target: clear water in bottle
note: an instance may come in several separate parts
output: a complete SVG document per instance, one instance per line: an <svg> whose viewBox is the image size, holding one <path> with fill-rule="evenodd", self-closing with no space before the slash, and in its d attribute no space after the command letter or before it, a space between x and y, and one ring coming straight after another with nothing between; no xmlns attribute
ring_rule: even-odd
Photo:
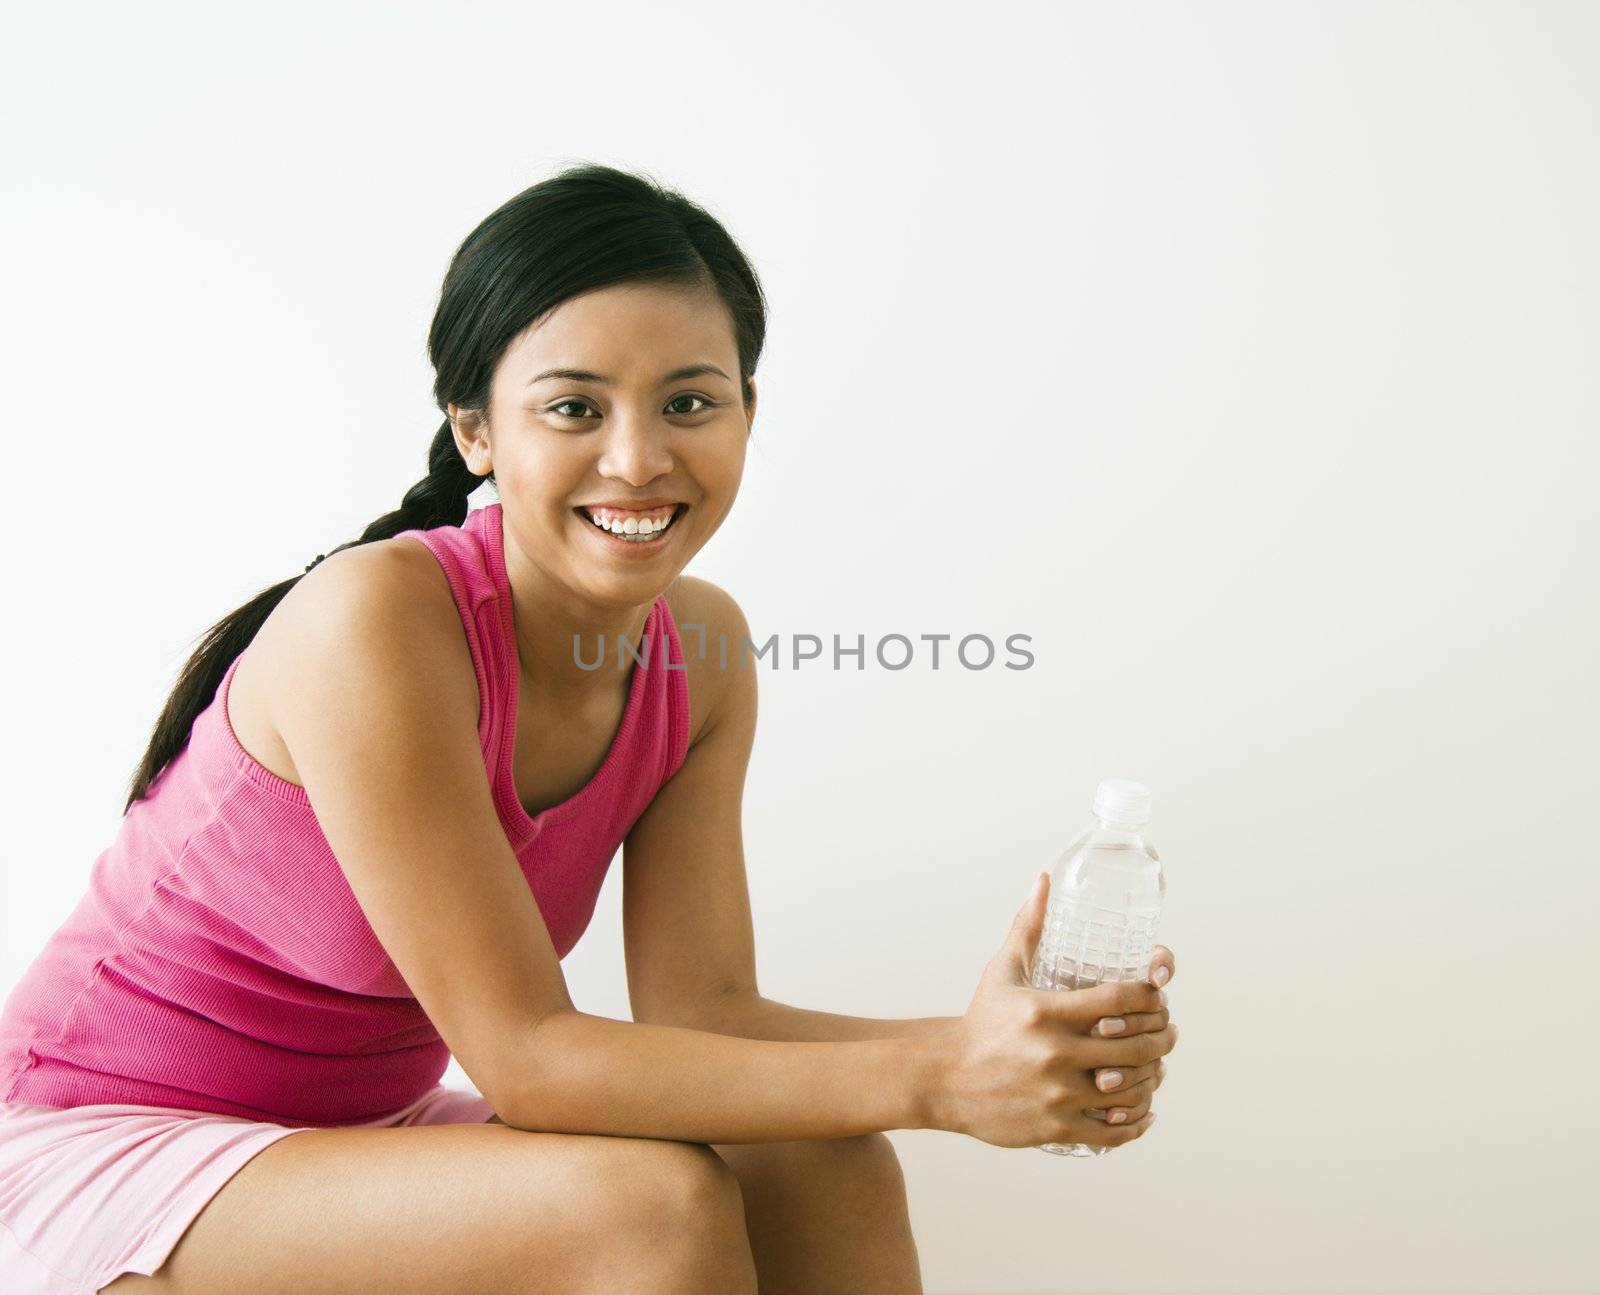
<svg viewBox="0 0 1600 1295"><path fill-rule="evenodd" d="M1096 823L1061 854L1052 871L1047 912L1030 973L1035 989L1068 990L1087 988L1108 981L1141 980L1147 976L1165 889L1163 868L1141 833L1150 818L1151 792L1144 785L1120 778L1101 781L1091 804ZM1110 1148L1082 1143L1042 1145L1039 1149L1056 1154L1087 1157L1104 1154ZM1106 1095L1106 1109L1116 1104L1114 1093Z"/></svg>

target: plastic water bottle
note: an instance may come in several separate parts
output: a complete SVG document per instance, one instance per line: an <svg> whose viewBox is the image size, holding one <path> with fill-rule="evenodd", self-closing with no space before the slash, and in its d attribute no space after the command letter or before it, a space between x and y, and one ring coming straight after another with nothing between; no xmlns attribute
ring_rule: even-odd
<svg viewBox="0 0 1600 1295"><path fill-rule="evenodd" d="M1069 990L1087 988L1108 981L1141 980L1147 977L1166 885L1162 866L1140 832L1150 819L1151 793L1143 784L1123 779L1106 779L1097 786L1091 808L1097 822L1059 857L1052 872L1048 906L1030 977L1035 989ZM1040 1149L1057 1155L1098 1156L1111 1148L1081 1143L1042 1145ZM1115 1094L1106 1094L1108 1108L1116 1104Z"/></svg>

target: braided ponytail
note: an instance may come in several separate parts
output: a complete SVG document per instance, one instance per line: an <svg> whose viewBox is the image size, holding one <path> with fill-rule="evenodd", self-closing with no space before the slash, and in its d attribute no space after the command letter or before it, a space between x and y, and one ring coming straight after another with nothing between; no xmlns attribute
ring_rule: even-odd
<svg viewBox="0 0 1600 1295"><path fill-rule="evenodd" d="M483 479L472 472L461 455L454 439L450 421L446 420L435 435L429 451L427 475L405 492L399 509L383 516L368 525L359 538L341 548L388 538L408 529L430 529L445 525L460 525L468 514L468 499Z"/></svg>
<svg viewBox="0 0 1600 1295"><path fill-rule="evenodd" d="M194 718L210 704L230 664L247 647L277 605L304 575L329 555L320 553L301 573L263 589L248 602L215 624L206 634L181 671L129 787L123 813L147 793L161 771L187 744ZM333 552L388 538L410 529L430 529L445 525L460 525L469 512L468 499L483 479L470 471L455 442L450 421L446 418L430 444L427 474L404 493L400 508L370 522L359 538L336 547Z"/></svg>

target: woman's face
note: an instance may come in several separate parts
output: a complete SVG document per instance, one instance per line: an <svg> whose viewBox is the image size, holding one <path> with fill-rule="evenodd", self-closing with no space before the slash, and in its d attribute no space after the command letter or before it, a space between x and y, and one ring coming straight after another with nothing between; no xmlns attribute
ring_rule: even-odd
<svg viewBox="0 0 1600 1295"><path fill-rule="evenodd" d="M588 601L607 607L635 607L661 593L718 529L737 496L754 409L741 404L737 347L726 309L714 294L674 286L623 283L571 298L509 345L494 374L487 427L457 421L457 441L474 472L494 471L506 530L526 559ZM630 511L635 525L672 514L671 526L647 543L611 536L590 518L595 515L627 525ZM546 376L557 369L585 372L590 377ZM677 371L704 365L718 369L671 377Z"/></svg>

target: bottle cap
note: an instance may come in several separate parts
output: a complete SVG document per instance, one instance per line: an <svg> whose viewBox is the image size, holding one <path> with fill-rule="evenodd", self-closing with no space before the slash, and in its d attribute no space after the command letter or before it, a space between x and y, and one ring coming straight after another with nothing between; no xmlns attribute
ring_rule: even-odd
<svg viewBox="0 0 1600 1295"><path fill-rule="evenodd" d="M1093 801L1092 811L1095 816L1106 821L1109 826L1131 830L1144 826L1150 821L1152 797L1149 788L1137 782L1125 779L1105 779L1098 784Z"/></svg>

